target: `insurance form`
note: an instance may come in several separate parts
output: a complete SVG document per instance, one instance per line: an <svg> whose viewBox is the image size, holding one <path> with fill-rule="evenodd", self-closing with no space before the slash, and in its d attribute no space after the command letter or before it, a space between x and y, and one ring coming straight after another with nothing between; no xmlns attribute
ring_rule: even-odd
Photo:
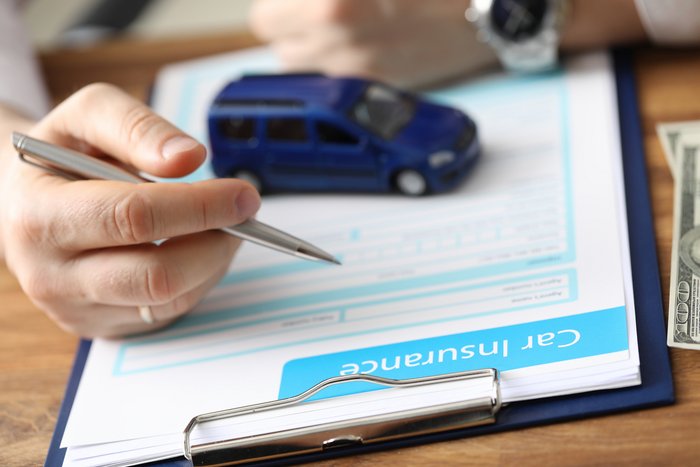
<svg viewBox="0 0 700 467"><path fill-rule="evenodd" d="M331 376L365 373L394 378L406 378L491 367L501 370L503 398L506 402L639 384L639 362L634 317L615 90L609 58L604 53L571 58L564 69L538 76L493 75L429 93L430 98L463 109L477 122L483 157L459 189L444 195L410 198L399 195L315 194L265 197L258 218L317 244L342 260L342 268L304 261L244 243L225 278L192 313L163 331L124 340L94 340L62 442L70 464L122 463L181 454L181 429L196 414L292 396ZM172 67L163 74L155 90L154 107L181 128L206 142L206 107L222 84L244 72L275 70L275 60L265 49ZM316 415L308 412L285 419L286 426L304 426ZM279 428L280 419L249 423L245 430ZM328 399L323 419L347 416ZM367 407L383 397L376 392L365 394ZM205 166L193 178L212 176ZM364 410L361 404L354 407L354 415Z"/></svg>

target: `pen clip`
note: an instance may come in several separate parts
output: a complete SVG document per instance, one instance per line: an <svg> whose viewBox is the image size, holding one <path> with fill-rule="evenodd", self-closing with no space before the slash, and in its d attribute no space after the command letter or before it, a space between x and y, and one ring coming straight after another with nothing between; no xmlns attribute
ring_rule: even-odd
<svg viewBox="0 0 700 467"><path fill-rule="evenodd" d="M59 147L49 143L13 131L12 138L13 145L18 152L21 160L24 162L70 180L86 180L91 179L125 181L131 183L139 183L151 181L116 163L110 163L97 157L92 157L72 149Z"/></svg>
<svg viewBox="0 0 700 467"><path fill-rule="evenodd" d="M58 168L53 166L35 161L26 154L25 154L18 150L18 156L21 161L25 163L41 169L70 180L83 180L83 178L74 173L64 170Z"/></svg>

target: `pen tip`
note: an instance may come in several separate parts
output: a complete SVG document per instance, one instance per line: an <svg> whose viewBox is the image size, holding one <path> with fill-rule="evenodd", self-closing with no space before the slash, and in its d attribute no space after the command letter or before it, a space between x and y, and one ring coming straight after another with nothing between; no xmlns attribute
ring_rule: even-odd
<svg viewBox="0 0 700 467"><path fill-rule="evenodd" d="M318 259L327 263L338 265L342 265L342 264L338 259L331 255L324 252L324 254L323 255L317 254L315 255L317 259Z"/></svg>
<svg viewBox="0 0 700 467"><path fill-rule="evenodd" d="M307 247L302 246L298 248L297 253L298 255L309 259L318 260L329 263L339 265L343 265L338 259L326 252L316 247L311 246Z"/></svg>

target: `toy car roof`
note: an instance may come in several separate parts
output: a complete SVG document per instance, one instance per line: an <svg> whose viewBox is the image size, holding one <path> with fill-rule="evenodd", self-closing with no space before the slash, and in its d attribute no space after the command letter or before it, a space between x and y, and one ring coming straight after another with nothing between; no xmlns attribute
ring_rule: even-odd
<svg viewBox="0 0 700 467"><path fill-rule="evenodd" d="M344 109L356 100L370 81L358 78L337 78L315 73L298 74L246 75L240 79L231 82L219 92L214 102L214 106L229 107L284 107L288 108L301 107L330 107L338 109Z"/></svg>

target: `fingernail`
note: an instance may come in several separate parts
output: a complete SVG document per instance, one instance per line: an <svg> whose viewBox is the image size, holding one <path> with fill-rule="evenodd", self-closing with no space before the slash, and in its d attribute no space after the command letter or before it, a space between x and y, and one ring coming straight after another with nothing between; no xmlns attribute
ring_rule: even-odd
<svg viewBox="0 0 700 467"><path fill-rule="evenodd" d="M246 218L252 217L256 213L260 206L260 199L258 194L252 190L248 189L244 189L237 197L235 203L238 212L241 218Z"/></svg>
<svg viewBox="0 0 700 467"><path fill-rule="evenodd" d="M176 155L193 149L199 145L199 142L190 137L179 135L168 140L163 146L161 152L162 157L167 160Z"/></svg>

